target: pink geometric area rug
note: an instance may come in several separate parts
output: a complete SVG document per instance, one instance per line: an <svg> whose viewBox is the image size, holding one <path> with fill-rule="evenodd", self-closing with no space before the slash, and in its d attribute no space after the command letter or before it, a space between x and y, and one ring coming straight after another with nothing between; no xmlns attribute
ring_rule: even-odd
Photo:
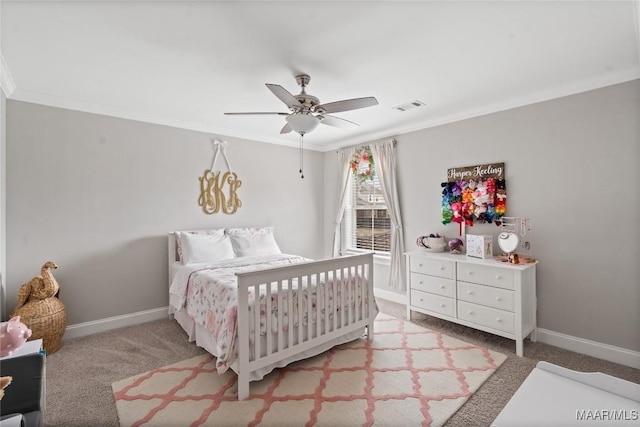
<svg viewBox="0 0 640 427"><path fill-rule="evenodd" d="M237 401L236 376L231 370L223 375L217 374L213 357L209 355L200 356L113 383L112 387L121 426L279 426L410 425L439 426L445 423L504 361L506 356L483 347L470 344L381 313L376 319L374 341L359 339L332 349L315 357L273 371L262 380L251 383L249 399Z"/></svg>

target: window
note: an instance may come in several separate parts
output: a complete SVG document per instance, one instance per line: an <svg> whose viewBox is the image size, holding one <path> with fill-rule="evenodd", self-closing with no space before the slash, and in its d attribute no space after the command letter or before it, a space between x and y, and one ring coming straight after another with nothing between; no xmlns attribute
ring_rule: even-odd
<svg viewBox="0 0 640 427"><path fill-rule="evenodd" d="M361 179L351 175L346 197L345 213L343 218L344 230L344 250L364 250L384 254L390 254L391 230L391 223L388 210L382 193L380 183L370 162L364 161L359 161L357 167L358 173L367 178Z"/></svg>

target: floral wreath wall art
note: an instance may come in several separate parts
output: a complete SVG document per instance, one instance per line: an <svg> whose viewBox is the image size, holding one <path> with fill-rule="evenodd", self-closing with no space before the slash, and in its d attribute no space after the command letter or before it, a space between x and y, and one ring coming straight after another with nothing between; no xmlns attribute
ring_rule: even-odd
<svg viewBox="0 0 640 427"><path fill-rule="evenodd" d="M504 162L464 167L447 169L447 182L442 182L442 203L441 208L443 224L458 223L462 236L462 225L473 226L474 222L483 223L491 223L498 220L506 214L506 201L507 195L506 190Z"/></svg>
<svg viewBox="0 0 640 427"><path fill-rule="evenodd" d="M202 208L205 214L213 214L218 213L221 209L224 214L234 214L243 205L237 194L238 189L242 183L238 178L236 173L232 171L226 154L226 148L227 142L223 141L213 140L214 151L215 150L210 168L204 171L203 176L199 177L200 185L200 194L198 203ZM227 171L221 175L221 169L214 173L214 168L217 157L220 152L227 166Z"/></svg>
<svg viewBox="0 0 640 427"><path fill-rule="evenodd" d="M365 146L356 150L350 162L350 167L353 175L360 183L368 180L373 180L375 169L374 159L369 146Z"/></svg>

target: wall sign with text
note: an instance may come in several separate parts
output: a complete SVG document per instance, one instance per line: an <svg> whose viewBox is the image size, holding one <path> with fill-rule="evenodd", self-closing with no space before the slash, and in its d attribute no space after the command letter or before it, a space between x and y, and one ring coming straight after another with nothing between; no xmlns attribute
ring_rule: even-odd
<svg viewBox="0 0 640 427"><path fill-rule="evenodd" d="M476 222L483 223L496 221L506 214L506 202L505 163L493 163L479 165L453 168L447 169L447 182L442 182L442 224L454 222L459 224L462 232L462 223L471 226Z"/></svg>

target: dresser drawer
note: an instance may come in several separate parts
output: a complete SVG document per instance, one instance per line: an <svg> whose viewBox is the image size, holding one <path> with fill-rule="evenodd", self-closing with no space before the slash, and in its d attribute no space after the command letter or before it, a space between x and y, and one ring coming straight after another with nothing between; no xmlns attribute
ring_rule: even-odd
<svg viewBox="0 0 640 427"><path fill-rule="evenodd" d="M412 289L410 293L411 305L423 309L447 315L453 317L454 315L454 301L453 299Z"/></svg>
<svg viewBox="0 0 640 427"><path fill-rule="evenodd" d="M411 256L410 261L410 271L444 278L453 279L454 275L454 262L445 260L435 259L430 259L418 256Z"/></svg>
<svg viewBox="0 0 640 427"><path fill-rule="evenodd" d="M507 289L514 289L514 272L505 268L481 265L473 263L457 263L457 277L458 281L477 283L489 285Z"/></svg>
<svg viewBox="0 0 640 427"><path fill-rule="evenodd" d="M454 297L454 281L451 279L446 279L413 272L410 274L411 280L410 287L413 289L440 295L452 298Z"/></svg>
<svg viewBox="0 0 640 427"><path fill-rule="evenodd" d="M482 325L503 331L513 333L515 329L515 318L514 313L469 303L462 301L458 301L458 318L475 324Z"/></svg>
<svg viewBox="0 0 640 427"><path fill-rule="evenodd" d="M465 301L491 307L514 312L514 291L495 287L463 282L457 282L457 295L459 300Z"/></svg>

